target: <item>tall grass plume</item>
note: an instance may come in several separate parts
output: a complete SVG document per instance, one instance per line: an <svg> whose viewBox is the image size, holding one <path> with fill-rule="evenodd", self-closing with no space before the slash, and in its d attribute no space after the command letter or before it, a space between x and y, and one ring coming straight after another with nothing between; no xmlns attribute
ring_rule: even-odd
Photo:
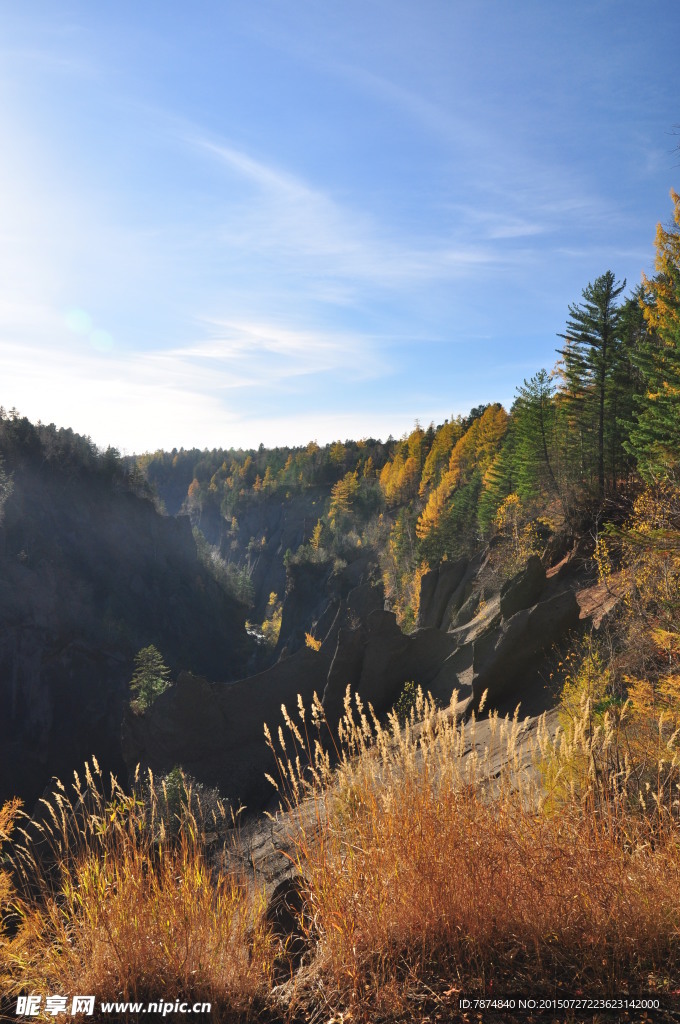
<svg viewBox="0 0 680 1024"><path fill-rule="evenodd" d="M23 820L11 851L11 901L12 929L1 938L7 992L91 993L101 999L152 1001L165 998L210 1003L221 1019L248 1019L259 1008L270 986L271 944L264 918L264 895L244 879L211 862L206 848L206 829L212 827L188 787L177 814L167 817L175 802L165 783L156 783L150 771L143 790L146 798L125 793L113 777L106 786L94 757L81 778L77 774L69 792L59 781L51 799L41 801L41 820Z"/></svg>

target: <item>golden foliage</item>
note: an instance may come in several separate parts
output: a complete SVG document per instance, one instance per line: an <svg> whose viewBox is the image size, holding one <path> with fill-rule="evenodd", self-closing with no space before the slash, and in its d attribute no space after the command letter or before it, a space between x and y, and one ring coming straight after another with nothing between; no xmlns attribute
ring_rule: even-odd
<svg viewBox="0 0 680 1024"><path fill-rule="evenodd" d="M448 468L451 452L454 446L464 433L461 417L446 422L438 431L424 463L419 491L420 495L424 496L431 488L437 486L441 478L442 473Z"/></svg>
<svg viewBox="0 0 680 1024"><path fill-rule="evenodd" d="M260 630L266 644L271 647L275 647L278 641L281 629L282 619L283 604L278 598L277 592L271 592L269 596L265 617L261 625Z"/></svg>
<svg viewBox="0 0 680 1024"><path fill-rule="evenodd" d="M644 657L644 675L632 672L625 678L633 710L643 719L651 710L655 715L664 710L673 724L680 720L680 622L677 617L680 606L680 489L667 483L664 487L646 490L636 500L631 518L621 537L626 609L629 626L629 640Z"/></svg>
<svg viewBox="0 0 680 1024"><path fill-rule="evenodd" d="M393 459L385 464L380 473L379 481L388 506L404 504L417 494L419 479L419 468L418 461L414 456L410 456L400 448Z"/></svg>
<svg viewBox="0 0 680 1024"><path fill-rule="evenodd" d="M643 272L642 279L647 296L647 301L643 302L643 313L650 327L663 338L677 337L680 330L680 305L677 292L678 276L680 272L680 231L667 231L660 222L657 226L655 244L656 248L655 265L658 275L650 280ZM674 222L680 230L680 195L672 189L670 194L674 205Z"/></svg>
<svg viewBox="0 0 680 1024"><path fill-rule="evenodd" d="M540 553L540 547L536 519L523 508L521 500L517 494L511 493L502 501L495 518L495 526L501 541L493 553L495 567L502 569L504 575L512 575L525 565L530 556Z"/></svg>
<svg viewBox="0 0 680 1024"><path fill-rule="evenodd" d="M321 519L318 519L311 537L310 544L315 551L317 551L321 548L323 529L323 523Z"/></svg>
<svg viewBox="0 0 680 1024"><path fill-rule="evenodd" d="M316 652L317 652L321 649L322 643L321 639L315 638L312 633L307 632L305 635L305 642L306 646Z"/></svg>
<svg viewBox="0 0 680 1024"><path fill-rule="evenodd" d="M620 601L619 615L610 630L580 641L560 666L564 682L561 704L564 728L574 739L569 723L583 720L586 708L590 731L589 740L599 734L598 756L609 765L616 764L636 802L673 805L680 780L676 745L680 716L680 624L677 617L680 606L680 490L668 484L662 488L648 489L638 496L626 526L599 537L595 552L600 579ZM575 775L584 780L583 762L572 766Z"/></svg>
<svg viewBox="0 0 680 1024"><path fill-rule="evenodd" d="M431 491L425 508L417 521L416 530L417 537L422 540L441 527L448 504L449 499L453 488L447 473L440 483Z"/></svg>
<svg viewBox="0 0 680 1024"><path fill-rule="evenodd" d="M430 492L426 506L418 520L416 531L419 540L427 538L441 526L451 497L455 489L468 483L476 470L483 477L494 459L509 424L509 416L500 405L492 405L487 408L480 418L476 419L465 433L455 444L450 454L448 468L442 475L436 487Z"/></svg>
<svg viewBox="0 0 680 1024"><path fill-rule="evenodd" d="M329 520L333 529L338 522L352 513L355 501L359 493L359 486L358 471L349 472L332 487L329 510Z"/></svg>

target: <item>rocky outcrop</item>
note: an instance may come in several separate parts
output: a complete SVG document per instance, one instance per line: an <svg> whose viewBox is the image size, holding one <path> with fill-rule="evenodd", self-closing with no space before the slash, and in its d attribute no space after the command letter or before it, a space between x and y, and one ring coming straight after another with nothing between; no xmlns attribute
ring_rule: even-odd
<svg viewBox="0 0 680 1024"><path fill-rule="evenodd" d="M265 770L275 776L275 766L264 741L263 726L267 721L274 736L282 721L281 704L296 712L298 695L308 707L315 691L321 695L329 722L334 724L341 715L345 691L348 685L381 715L391 707L406 681L413 680L426 688L455 646L455 641L439 630L423 629L408 637L401 633L393 613L372 609L364 625L353 627L346 624L353 619L352 605L370 600L364 588L356 588L341 611L345 625L338 623L334 637L331 632L318 652L304 647L260 674L231 684L213 683L186 673L141 716L126 711L123 733L123 751L130 773L138 763L152 768L155 774L165 774L179 764L201 783L216 787L238 806L242 802L251 810L259 810L274 793L264 777Z"/></svg>
<svg viewBox="0 0 680 1024"><path fill-rule="evenodd" d="M535 605L546 585L546 573L540 558L536 555L532 555L528 560L524 568L501 587L500 594L500 613L505 620L521 609Z"/></svg>
<svg viewBox="0 0 680 1024"><path fill-rule="evenodd" d="M281 704L296 714L298 694L308 707L315 691L322 693L331 658L331 653L304 648L258 675L232 683L212 683L187 673L181 674L175 685L162 694L145 714L138 716L127 710L123 726L123 752L130 772L138 763L163 776L178 764L200 782L215 787L237 807L242 804L251 811L260 809L275 792L264 776L265 771L276 777L276 766L266 745L263 728L267 722L274 737L282 722Z"/></svg>
<svg viewBox="0 0 680 1024"><path fill-rule="evenodd" d="M311 633L316 639L325 640L331 628L346 619L364 621L371 611L384 606L384 594L382 583L371 584L376 562L372 555L361 555L338 571L332 559L315 562L293 562L288 566L285 599L283 603L280 636L273 656L278 659L284 651L288 656L304 646L307 633Z"/></svg>
<svg viewBox="0 0 680 1024"><path fill-rule="evenodd" d="M441 701L448 701L454 689L470 711L478 709L482 694L486 693L486 707L510 713L521 702L524 712L536 714L550 706L553 697L548 687L549 665L556 651L583 625L575 589L567 584L550 591L546 586L546 578L539 560L540 573L535 565L522 570L480 614L463 628L454 630L462 642L441 666L430 687L432 694ZM521 607L539 592L543 598L529 607Z"/></svg>
<svg viewBox="0 0 680 1024"><path fill-rule="evenodd" d="M341 717L345 692L348 686L359 695L365 704L371 703L377 715L383 715L394 703L406 682L412 681L427 690L443 661L452 653L456 646L455 640L442 631L431 628L421 629L410 635L404 635L399 628L394 613L376 610L369 615L364 625L354 629L341 630L323 696L323 703L329 723L334 724Z"/></svg>
<svg viewBox="0 0 680 1024"><path fill-rule="evenodd" d="M14 480L0 535L0 799L17 794L29 803L42 793L51 775L68 776L94 753L105 771L132 772L138 763L161 775L180 765L198 780L256 811L272 793L263 773L275 769L262 735L265 721L276 735L283 705L309 704L315 691L322 696L329 722L338 722L347 686L382 717L394 704L406 682L415 682L447 704L456 689L470 710L478 708L485 690L489 707L512 711L519 701L532 714L550 701L545 686L551 659L593 608L608 609L576 544L546 573L539 558L530 559L520 573L499 588L491 549L440 566L422 577L418 629L406 636L385 606L382 586L374 585L375 559L369 548L348 545L348 564L284 558L285 551L307 543L328 499L329 487L317 487L292 496L265 496L240 512L240 522L225 524L216 505L202 524L210 537L249 558L259 603L275 590L284 600L276 663L261 672L244 628L246 609L226 595L198 560L189 519L163 517L122 472L118 459L98 455L87 439L0 418L0 451ZM142 716L130 713L128 685L136 652L151 643L158 647L177 681ZM304 645L306 632L322 642L318 651Z"/></svg>
<svg viewBox="0 0 680 1024"><path fill-rule="evenodd" d="M443 562L435 569L429 571L421 579L419 606L418 627L427 627L442 628L445 613L449 607L452 595L456 593L469 565L469 559L462 558L454 562Z"/></svg>
<svg viewBox="0 0 680 1024"><path fill-rule="evenodd" d="M307 632L315 633L315 627L326 611L331 600L328 591L328 583L333 570L333 561L293 563L288 567L285 598L282 609L281 626L275 656L279 657L284 648L290 655L305 645L305 636Z"/></svg>
<svg viewBox="0 0 680 1024"><path fill-rule="evenodd" d="M441 624L457 641L456 649L443 663L430 685L433 696L446 703L455 689L470 711L478 707L483 691L487 691L488 707L512 712L519 702L527 712L537 713L550 705L554 698L548 683L555 654L585 622L577 597L593 573L581 557L565 557L557 568L547 573L540 558L532 556L518 573L494 591L489 581L493 576L487 571L489 552L476 555L460 577L459 572L429 574L439 585L439 609L448 598L448 606L441 618ZM435 589L426 575L421 595L426 600L426 615L432 607Z"/></svg>
<svg viewBox="0 0 680 1024"><path fill-rule="evenodd" d="M123 726L123 751L129 774L140 764L163 776L178 764L200 782L217 788L238 807L242 802L252 811L259 810L274 794L264 775L265 771L276 776L275 765L264 740L263 725L267 722L274 736L282 723L281 704L297 714L298 696L309 706L315 691L320 697L325 691L332 663L337 659L351 661L352 638L361 634L361 629L351 627L361 613L368 613L369 623L376 611L394 621L394 616L382 612L382 588L364 584L351 591L335 610L333 620L318 652L304 646L261 673L229 684L210 682L187 673L181 674L176 684L160 696L144 715L136 715L127 709ZM392 636L403 637L395 622Z"/></svg>
<svg viewBox="0 0 680 1024"><path fill-rule="evenodd" d="M463 558L451 563L445 561L437 568L425 574L421 581L418 626L423 627L428 626L444 630L454 629L470 621L476 614L481 602L490 597L494 589L480 581L488 560L488 552L481 552L469 559Z"/></svg>
<svg viewBox="0 0 680 1024"><path fill-rule="evenodd" d="M478 708L482 695L486 690L488 706L503 713L513 711L517 704L521 704L523 713L538 714L552 704L552 695L548 689L548 673L543 671L546 661L579 625L579 606L573 591L566 591L550 599L519 611L501 623L497 631L480 641L476 641L477 648L472 681L472 706Z"/></svg>

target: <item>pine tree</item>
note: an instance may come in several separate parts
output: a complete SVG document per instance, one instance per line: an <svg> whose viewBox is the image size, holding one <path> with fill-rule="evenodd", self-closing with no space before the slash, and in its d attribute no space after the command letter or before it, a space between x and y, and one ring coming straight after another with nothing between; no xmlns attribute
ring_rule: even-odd
<svg viewBox="0 0 680 1024"><path fill-rule="evenodd" d="M582 290L583 304L570 306L565 333L559 335L568 343L559 353L563 356L565 372L571 389L580 402L593 409L595 430L595 463L598 497L603 498L605 491L605 425L606 409L620 348L621 312L615 301L625 288L626 282L617 283L612 272L608 271Z"/></svg>
<svg viewBox="0 0 680 1024"><path fill-rule="evenodd" d="M488 533L495 521L498 510L506 498L513 490L513 476L515 465L516 443L516 436L512 421L501 450L496 456L484 475L477 511L477 518L480 536Z"/></svg>
<svg viewBox="0 0 680 1024"><path fill-rule="evenodd" d="M564 349L559 352L562 358L557 364L555 372L559 382L555 398L555 407L558 443L557 462L557 475L568 494L578 484L588 480L589 467L594 463L594 450L592 443L595 434L585 365L580 353L571 339L567 338Z"/></svg>
<svg viewBox="0 0 680 1024"><path fill-rule="evenodd" d="M157 648L151 645L140 650L134 659L135 669L130 685L131 692L136 695L131 702L132 709L140 713L146 711L158 696L170 686L170 671Z"/></svg>
<svg viewBox="0 0 680 1024"><path fill-rule="evenodd" d="M635 469L635 460L628 450L627 439L631 431L638 402L645 389L645 379L642 367L646 360L646 353L650 340L650 331L645 319L642 301L645 292L640 284L621 307L621 349L613 377L613 383L607 408L608 446L612 480L627 480Z"/></svg>
<svg viewBox="0 0 680 1024"><path fill-rule="evenodd" d="M517 389L517 397L512 409L515 453L514 488L523 501L545 495L558 496L559 490L554 468L555 418L555 408L553 402L555 387L547 372L543 369Z"/></svg>

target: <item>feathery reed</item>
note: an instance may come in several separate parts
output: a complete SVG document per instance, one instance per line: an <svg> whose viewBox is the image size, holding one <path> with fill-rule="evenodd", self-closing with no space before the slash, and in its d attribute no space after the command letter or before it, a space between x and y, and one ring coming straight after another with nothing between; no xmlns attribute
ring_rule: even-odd
<svg viewBox="0 0 680 1024"><path fill-rule="evenodd" d="M310 742L303 708L298 724L286 713L288 736L278 735L279 788L294 819L297 863L306 894L308 927L314 955L293 996L303 1001L320 986L336 1013L351 1007L354 1014L403 1013L413 989L425 985L480 992L569 990L602 995L673 985L680 980L680 835L676 816L669 813L652 819L624 797L627 779L619 773L603 786L601 753L612 742L606 731L551 735L545 717L531 732L515 719L461 722L452 710L442 714L421 690L406 724L393 712L386 725L348 693L339 732L341 745L335 770L317 738ZM564 785L564 775L585 762L587 785ZM311 712L318 723L324 712L316 699Z"/></svg>
<svg viewBox="0 0 680 1024"><path fill-rule="evenodd" d="M42 801L43 816L18 829L24 840L13 848L12 864L17 892L14 902L15 936L5 939L4 960L10 992L89 993L104 999L132 1000L183 999L192 1002L210 1002L222 1019L246 1019L260 1006L270 985L271 943L264 920L264 896L245 880L210 864L203 842L207 823L190 791L175 822L169 823L166 812L172 800L163 784L157 789L150 771L145 789L147 800L125 793L113 777L106 788L95 758L85 766L84 782L76 773L70 796L60 781L51 799Z"/></svg>

